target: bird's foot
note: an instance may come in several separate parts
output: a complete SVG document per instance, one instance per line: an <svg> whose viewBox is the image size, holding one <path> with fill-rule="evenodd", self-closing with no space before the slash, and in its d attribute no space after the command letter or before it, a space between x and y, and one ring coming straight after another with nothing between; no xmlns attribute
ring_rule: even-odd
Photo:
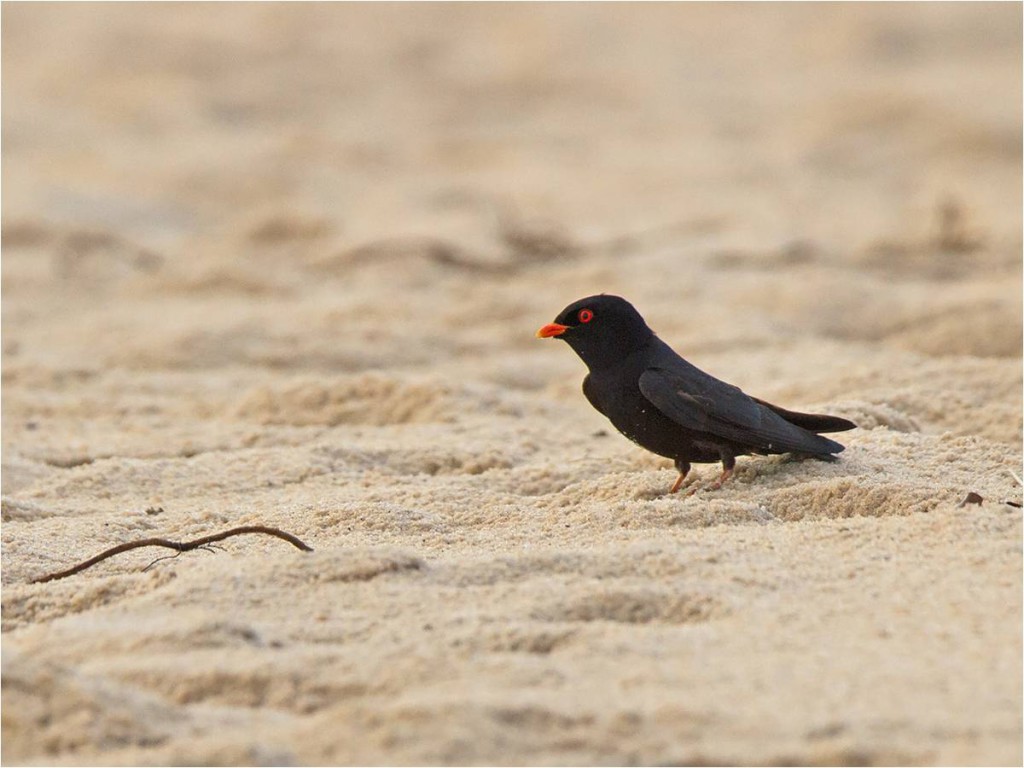
<svg viewBox="0 0 1024 768"><path fill-rule="evenodd" d="M703 487L693 487L685 496L691 496L700 491L712 491L720 489L725 482L733 475L733 469L725 469L717 479Z"/></svg>
<svg viewBox="0 0 1024 768"><path fill-rule="evenodd" d="M725 482L732 476L734 470L730 468L724 470L717 479L708 486L708 490L719 490Z"/></svg>
<svg viewBox="0 0 1024 768"><path fill-rule="evenodd" d="M673 494L683 488L685 488L691 485L696 481L697 477L696 475L689 475L689 479L687 481L687 473L681 473L670 489L668 494Z"/></svg>

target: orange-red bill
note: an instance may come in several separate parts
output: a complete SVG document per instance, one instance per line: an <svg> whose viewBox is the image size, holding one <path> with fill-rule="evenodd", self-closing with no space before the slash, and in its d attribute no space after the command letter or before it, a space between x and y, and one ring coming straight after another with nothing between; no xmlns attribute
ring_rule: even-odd
<svg viewBox="0 0 1024 768"><path fill-rule="evenodd" d="M544 326L537 331L536 336L538 338L547 338L562 335L568 328L568 326L555 323L552 323Z"/></svg>

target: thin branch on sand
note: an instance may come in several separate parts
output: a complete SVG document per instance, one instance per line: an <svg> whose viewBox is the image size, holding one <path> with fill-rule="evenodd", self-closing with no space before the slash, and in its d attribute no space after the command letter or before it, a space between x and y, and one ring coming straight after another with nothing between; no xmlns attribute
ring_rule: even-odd
<svg viewBox="0 0 1024 768"><path fill-rule="evenodd" d="M276 528L258 525L237 527L218 533L185 542L176 542L165 539L154 538L137 540L120 544L70 568L32 580L30 583L44 583L64 578L80 572L104 560L127 551L145 547L157 546L175 550L178 554L195 549L205 549L209 551L212 544L234 536L253 533L272 536L285 540L302 551L312 551L312 548L293 535ZM161 557L149 565L147 569L155 563L165 558Z"/></svg>

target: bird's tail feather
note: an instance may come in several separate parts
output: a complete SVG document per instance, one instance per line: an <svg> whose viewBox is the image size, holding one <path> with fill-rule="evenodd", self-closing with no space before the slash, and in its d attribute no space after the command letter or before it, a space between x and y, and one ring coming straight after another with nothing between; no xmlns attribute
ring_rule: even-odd
<svg viewBox="0 0 1024 768"><path fill-rule="evenodd" d="M856 428L856 424L846 419L839 417L827 415L801 413L787 410L757 398L752 398L761 405L769 409L790 423L814 433L825 433L845 431Z"/></svg>

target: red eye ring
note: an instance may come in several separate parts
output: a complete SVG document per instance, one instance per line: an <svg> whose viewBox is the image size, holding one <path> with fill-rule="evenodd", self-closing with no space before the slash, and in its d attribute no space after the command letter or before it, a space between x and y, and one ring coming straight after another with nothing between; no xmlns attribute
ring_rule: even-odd
<svg viewBox="0 0 1024 768"><path fill-rule="evenodd" d="M593 318L594 314L591 310L587 309L581 309L578 314L578 318L581 323L589 323Z"/></svg>

